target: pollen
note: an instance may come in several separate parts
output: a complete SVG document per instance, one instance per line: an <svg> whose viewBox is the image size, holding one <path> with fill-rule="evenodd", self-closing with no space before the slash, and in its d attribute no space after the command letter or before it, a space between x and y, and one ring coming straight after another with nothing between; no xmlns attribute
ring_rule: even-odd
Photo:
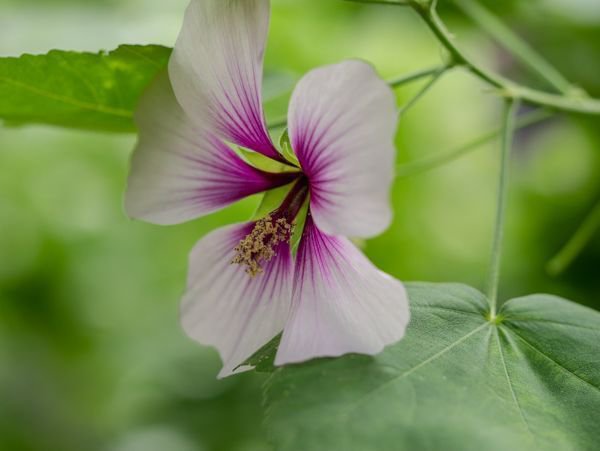
<svg viewBox="0 0 600 451"><path fill-rule="evenodd" d="M271 260L276 254L276 248L281 243L289 243L294 230L294 225L289 223L284 217L275 219L271 216L267 216L257 221L251 233L241 240L238 245L234 248L235 256L231 263L246 266L246 273L251 277L255 277L264 272L263 265Z"/></svg>

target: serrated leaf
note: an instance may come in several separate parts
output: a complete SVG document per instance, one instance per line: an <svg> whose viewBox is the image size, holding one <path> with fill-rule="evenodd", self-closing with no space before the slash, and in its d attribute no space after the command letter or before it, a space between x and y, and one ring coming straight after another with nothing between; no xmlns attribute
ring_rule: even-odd
<svg viewBox="0 0 600 451"><path fill-rule="evenodd" d="M113 131L134 131L133 113L143 91L156 74L166 66L171 49L154 45L141 46L135 45L124 45L111 52L87 53L54 50L44 55L24 55L20 57L0 58L0 118L9 124L48 124L90 130Z"/></svg>
<svg viewBox="0 0 600 451"><path fill-rule="evenodd" d="M451 284L408 284L412 310L412 320L404 340L374 357L351 355L336 359L323 359L275 370L266 387L267 425L276 449L283 451L318 449L353 451L400 450L596 450L600 441L600 313L554 296L536 295L511 300L504 305L497 321L488 321L486 300L483 294L467 286Z"/></svg>

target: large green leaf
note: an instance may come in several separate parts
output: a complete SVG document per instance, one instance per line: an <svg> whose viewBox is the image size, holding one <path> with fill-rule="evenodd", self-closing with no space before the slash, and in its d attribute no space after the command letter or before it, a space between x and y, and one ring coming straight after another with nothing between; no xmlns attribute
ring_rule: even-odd
<svg viewBox="0 0 600 451"><path fill-rule="evenodd" d="M266 387L267 425L277 449L281 451L298 450L362 451L385 450L600 450L600 313L550 295L537 295L514 299L505 304L498 320L489 322L485 297L475 289L461 285L411 284L409 288L412 308L412 321L404 340L375 357L352 355L337 359L323 359L275 370Z"/></svg>
<svg viewBox="0 0 600 451"><path fill-rule="evenodd" d="M16 58L0 58L0 118L11 124L40 123L92 130L121 131L134 131L133 112L142 92L160 69L164 68L172 50L161 46L124 45L111 52L85 53L54 50L44 55L26 55Z"/></svg>

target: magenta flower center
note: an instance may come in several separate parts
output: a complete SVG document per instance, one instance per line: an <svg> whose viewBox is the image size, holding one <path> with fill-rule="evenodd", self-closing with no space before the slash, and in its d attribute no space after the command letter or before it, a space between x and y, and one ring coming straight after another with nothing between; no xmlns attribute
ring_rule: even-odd
<svg viewBox="0 0 600 451"><path fill-rule="evenodd" d="M292 188L278 208L256 222L251 232L234 248L235 256L231 263L246 266L246 272L250 277L254 277L264 272L263 265L277 255L278 248L289 244L295 228L295 220L308 196L309 190L307 178L302 175L297 180Z"/></svg>

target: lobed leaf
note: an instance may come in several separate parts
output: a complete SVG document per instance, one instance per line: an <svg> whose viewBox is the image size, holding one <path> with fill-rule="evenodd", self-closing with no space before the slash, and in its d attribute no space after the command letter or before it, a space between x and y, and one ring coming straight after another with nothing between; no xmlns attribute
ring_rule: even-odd
<svg viewBox="0 0 600 451"><path fill-rule="evenodd" d="M496 320L487 320L487 300L479 291L463 285L447 284L408 284L412 308L412 321L404 340L375 357L350 355L337 359L322 359L274 370L266 387L267 425L276 449L283 451L318 449L353 451L388 450L594 450L600 441L600 313L554 296L537 295L514 299L505 304ZM260 358L262 371L268 359L263 354Z"/></svg>

